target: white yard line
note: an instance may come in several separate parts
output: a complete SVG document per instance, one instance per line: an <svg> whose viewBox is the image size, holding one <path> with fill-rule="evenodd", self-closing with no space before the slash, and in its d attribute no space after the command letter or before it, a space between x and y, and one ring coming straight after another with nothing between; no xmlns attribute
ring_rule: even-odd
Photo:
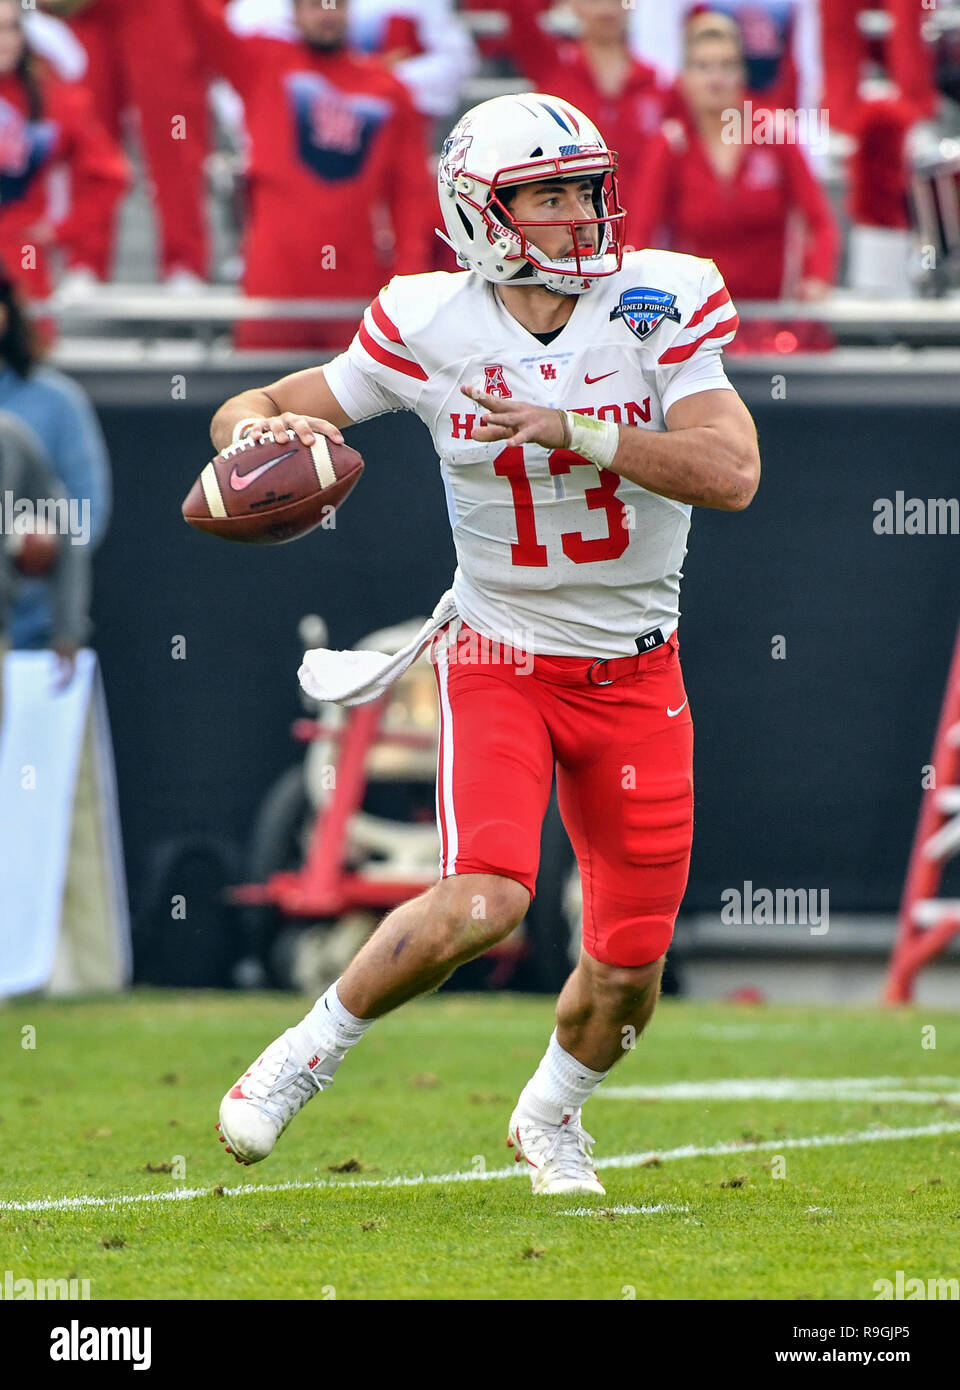
<svg viewBox="0 0 960 1390"><path fill-rule="evenodd" d="M581 1207L561 1210L555 1214L566 1216L576 1216L607 1217L612 1215L629 1214L655 1214L665 1212L689 1212L689 1206L683 1205L659 1204L638 1206L627 1204L605 1208L595 1208Z"/></svg>
<svg viewBox="0 0 960 1390"><path fill-rule="evenodd" d="M596 1092L597 1098L611 1100L663 1100L667 1101L734 1100L815 1101L834 1100L860 1100L932 1104L944 1102L960 1105L960 1078L943 1076L903 1078L881 1077L801 1079L795 1078L737 1078L649 1085L603 1086Z"/></svg>
<svg viewBox="0 0 960 1390"><path fill-rule="evenodd" d="M754 1142L725 1142L706 1146L688 1145L669 1150L609 1156L598 1160L599 1169L643 1167L655 1159L662 1163L681 1159L824 1147L928 1137L960 1133L960 1122L894 1129L883 1127L836 1135L819 1135ZM350 1182L323 1179L260 1185L248 1184L222 1189L222 1197L236 1197L292 1191L395 1188L495 1180L523 1176L527 1170L517 1163L507 1167L481 1172L474 1169L436 1175L399 1176L377 1179L362 1179ZM78 1209L186 1201L215 1195L211 1187L177 1188L161 1192L107 1196L85 1195L17 1201L0 1201L0 1212L68 1211Z"/></svg>

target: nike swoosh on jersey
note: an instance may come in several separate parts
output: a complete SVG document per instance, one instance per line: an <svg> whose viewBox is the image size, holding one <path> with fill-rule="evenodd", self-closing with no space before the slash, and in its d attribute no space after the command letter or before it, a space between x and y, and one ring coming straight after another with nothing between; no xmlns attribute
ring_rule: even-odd
<svg viewBox="0 0 960 1390"><path fill-rule="evenodd" d="M229 478L229 483L232 489L236 491L244 490L264 474L282 461L295 455L298 450L294 449L278 456L246 474L240 475L235 464Z"/></svg>
<svg viewBox="0 0 960 1390"><path fill-rule="evenodd" d="M587 374L584 378L585 384L590 385L600 382L617 373L619 369L615 369L614 371L595 377L591 377Z"/></svg>
<svg viewBox="0 0 960 1390"><path fill-rule="evenodd" d="M667 707L667 713L668 717L675 717L681 713L688 703L688 699L685 699L681 706L674 710Z"/></svg>

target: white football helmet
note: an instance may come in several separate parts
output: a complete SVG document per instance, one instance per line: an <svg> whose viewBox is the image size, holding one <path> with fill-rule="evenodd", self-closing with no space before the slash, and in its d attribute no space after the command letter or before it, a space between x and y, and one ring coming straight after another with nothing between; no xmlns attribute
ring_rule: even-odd
<svg viewBox="0 0 960 1390"><path fill-rule="evenodd" d="M597 280L616 273L622 266L625 212L620 205L616 174L618 159L589 117L567 103L543 93L500 96L474 107L463 116L444 143L439 161L438 192L447 232L436 233L457 253L459 264L498 284L514 280L540 284L560 294L577 295L591 289ZM517 222L499 197L503 191L521 184L551 179L595 179L594 206L596 218L556 222ZM551 261L529 240L529 230L546 226L565 226L571 231L575 248L579 245L578 228L599 227L598 253L586 255L577 250L562 260Z"/></svg>

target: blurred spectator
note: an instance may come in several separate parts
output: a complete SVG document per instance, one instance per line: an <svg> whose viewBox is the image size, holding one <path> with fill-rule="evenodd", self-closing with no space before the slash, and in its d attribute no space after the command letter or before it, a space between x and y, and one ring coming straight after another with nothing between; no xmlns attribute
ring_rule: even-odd
<svg viewBox="0 0 960 1390"><path fill-rule="evenodd" d="M848 120L848 131L857 143L850 162L849 212L851 221L847 247L847 282L854 291L872 296L909 297L913 291L911 268L914 241L909 191L910 175L906 138L916 118L915 108L905 101L888 96L858 101Z"/></svg>
<svg viewBox="0 0 960 1390"><path fill-rule="evenodd" d="M587 114L599 127L610 147L619 153L621 188L637 185L650 141L659 128L667 94L656 69L632 56L628 43L628 12L619 0L572 0L570 8L580 30L578 39L559 39L541 27L535 7L526 0L503 0L499 7L508 13L510 26L506 43L513 63L536 90L564 99Z"/></svg>
<svg viewBox="0 0 960 1390"><path fill-rule="evenodd" d="M24 306L7 274L0 266L0 410L17 416L33 431L68 495L89 509L86 551L91 556L106 532L111 508L111 475L105 442L94 410L80 387L61 373L42 365L39 346ZM50 582L43 577L25 578L20 585L10 630L11 645L16 648L35 649L48 647L53 643L55 622Z"/></svg>
<svg viewBox="0 0 960 1390"><path fill-rule="evenodd" d="M795 142L759 143L760 129L743 120L740 131L731 133L730 111L744 111L745 67L736 24L719 16L714 26L695 28L689 35L680 86L685 104L683 119L667 122L651 151L638 188L623 190L629 210L627 239L639 246L652 245L715 260L735 301L823 297L835 280L838 237L831 206ZM739 351L767 346L771 328L746 322L738 335ZM815 325L808 330L790 326L798 347L823 345L826 341Z"/></svg>
<svg viewBox="0 0 960 1390"><path fill-rule="evenodd" d="M469 34L460 21L451 0L349 0L348 41L352 47L366 53L378 54L394 68L397 76L407 86L419 111L427 117L446 119L456 108L463 84L476 69L476 52ZM291 41L299 37L294 15L294 0L231 0L227 8L228 21L237 34L257 34Z"/></svg>
<svg viewBox="0 0 960 1390"><path fill-rule="evenodd" d="M208 278L210 250L205 218L206 194L205 162L210 146L210 125L207 92L208 71L193 19L194 0L44 0L45 9L65 15L86 50L89 64L86 77L100 121L118 142L122 136L124 112L135 112L140 145L157 218L160 273L174 288L186 292Z"/></svg>
<svg viewBox="0 0 960 1390"><path fill-rule="evenodd" d="M429 268L435 211L435 187L428 170L423 121L402 84L382 61L355 53L347 45L348 4L343 0L332 10L321 0L297 0L295 14L301 38L295 43L233 33L213 0L197 0L194 22L211 57L244 100L250 141L249 208L243 287L247 295L280 298L370 299L393 273L417 273ZM354 316L339 322L245 323L237 326L237 346L338 346L350 340L357 322Z"/></svg>
<svg viewBox="0 0 960 1390"><path fill-rule="evenodd" d="M86 544L73 544L70 536L60 534L52 554L48 559L41 543L48 538L37 532L30 534L15 529L37 514L38 505L66 498L65 491L51 470L36 436L21 420L5 411L0 411L0 508L3 524L0 536L0 656L9 644L9 624L11 608L26 573L49 569L52 598L52 627L49 643L58 660L57 686L67 685L72 678L78 649L83 645L89 629L90 559Z"/></svg>
<svg viewBox="0 0 960 1390"><path fill-rule="evenodd" d="M685 28L691 17L709 12L720 13L736 22L740 30L746 67L747 96L762 105L813 109L820 104L822 89L822 69L817 0L715 0L710 5L689 0L668 4L639 0L631 15L631 41L634 51L655 64L671 82L682 68Z"/></svg>
<svg viewBox="0 0 960 1390"><path fill-rule="evenodd" d="M49 253L56 247L62 250L67 266L103 278L107 273L111 247L109 229L112 213L127 184L127 168L121 153L96 119L88 93L81 84L64 82L30 50L25 40L19 0L0 0L0 256L24 294L33 299L45 299L53 288ZM56 221L50 212L50 175L57 169L67 169L70 181L69 208Z"/></svg>
<svg viewBox="0 0 960 1390"><path fill-rule="evenodd" d="M60 77L68 81L80 81L85 77L88 67L87 56L83 46L66 23L50 14L35 10L24 10L23 17L24 30L29 47L40 57L46 60Z"/></svg>
<svg viewBox="0 0 960 1390"><path fill-rule="evenodd" d="M934 6L921 0L885 0L887 23L885 35L879 28L872 40L862 27L861 12L884 8L884 0L877 0L871 5L850 0L821 0L825 85L824 101L834 128L849 132L861 114L858 107L861 81L871 60L876 70L885 73L896 86L899 97L910 109L912 121L931 119L937 113L937 99L932 48L922 37L923 22L930 18Z"/></svg>

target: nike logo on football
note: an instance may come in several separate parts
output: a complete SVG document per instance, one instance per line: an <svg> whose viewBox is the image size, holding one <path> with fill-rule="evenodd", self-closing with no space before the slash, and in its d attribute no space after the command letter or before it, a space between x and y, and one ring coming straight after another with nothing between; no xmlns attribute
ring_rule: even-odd
<svg viewBox="0 0 960 1390"><path fill-rule="evenodd" d="M674 710L668 707L666 712L668 717L676 717L686 706L689 700L685 699L681 706Z"/></svg>
<svg viewBox="0 0 960 1390"><path fill-rule="evenodd" d="M240 475L235 464L229 478L229 482L232 489L236 491L241 491L247 488L260 477L282 461L295 455L298 450L294 449L278 456L246 474Z"/></svg>
<svg viewBox="0 0 960 1390"><path fill-rule="evenodd" d="M587 374L584 378L585 384L590 385L600 382L617 373L618 368L615 370L600 376L592 377Z"/></svg>

